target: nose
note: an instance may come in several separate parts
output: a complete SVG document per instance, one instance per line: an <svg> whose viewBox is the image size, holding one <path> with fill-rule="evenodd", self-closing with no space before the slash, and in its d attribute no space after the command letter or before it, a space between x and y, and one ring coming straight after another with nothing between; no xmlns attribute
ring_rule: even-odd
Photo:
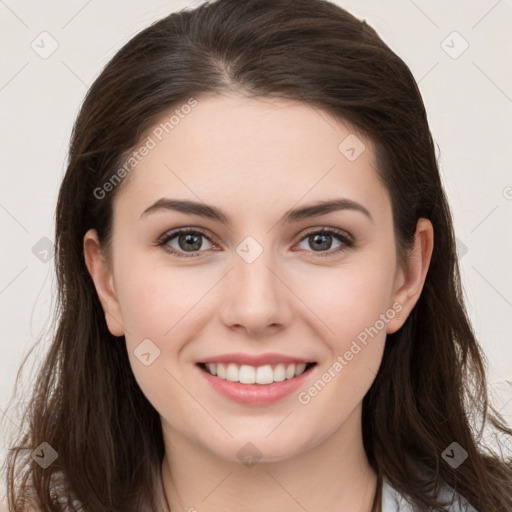
<svg viewBox="0 0 512 512"><path fill-rule="evenodd" d="M234 255L232 268L224 280L223 294L220 300L219 314L223 323L231 329L245 330L252 338L265 337L274 332L283 329L292 320L292 304L293 294L287 284L283 274L272 255L270 250L264 250L254 261L246 260L237 254Z"/></svg>

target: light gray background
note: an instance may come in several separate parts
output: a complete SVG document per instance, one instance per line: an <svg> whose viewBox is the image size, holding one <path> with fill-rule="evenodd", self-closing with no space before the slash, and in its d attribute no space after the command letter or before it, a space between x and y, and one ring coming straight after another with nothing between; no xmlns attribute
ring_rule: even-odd
<svg viewBox="0 0 512 512"><path fill-rule="evenodd" d="M423 94L434 139L439 146L442 176L453 212L468 309L477 335L489 361L489 378L499 407L512 424L512 231L512 66L512 0L446 1L438 0L341 0L335 2L367 21L410 67ZM53 241L55 200L65 167L68 142L73 122L84 95L105 64L125 42L156 19L195 3L183 1L143 0L72 1L0 0L1 60L0 64L1 158L0 217L2 240L0 286L1 337L0 352L0 418L5 414L10 418L1 424L16 428L16 411L6 409L19 363L50 319L54 286L53 259L43 262L32 249L44 236ZM48 342L48 335L38 351L40 361ZM59 45L52 55L45 58L53 43Z"/></svg>

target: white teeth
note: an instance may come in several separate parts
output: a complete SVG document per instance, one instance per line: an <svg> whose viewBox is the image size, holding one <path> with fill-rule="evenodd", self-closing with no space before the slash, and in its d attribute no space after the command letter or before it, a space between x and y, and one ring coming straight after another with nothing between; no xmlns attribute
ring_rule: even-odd
<svg viewBox="0 0 512 512"><path fill-rule="evenodd" d="M285 368L284 364L280 364L282 363L276 365L273 372L273 378L274 382L280 382L285 380L286 378L285 372Z"/></svg>
<svg viewBox="0 0 512 512"><path fill-rule="evenodd" d="M266 366L261 366L257 368L256 373L256 383L261 384L269 384L273 383L274 379L273 370L271 366L269 365L264 365Z"/></svg>
<svg viewBox="0 0 512 512"><path fill-rule="evenodd" d="M301 363L303 364L297 364L295 370L294 375L297 376L303 373L305 369L306 365L306 364Z"/></svg>
<svg viewBox="0 0 512 512"><path fill-rule="evenodd" d="M246 384L251 384L255 383L256 379L256 372L254 367L247 365L243 365L240 367L239 374L239 382Z"/></svg>
<svg viewBox="0 0 512 512"><path fill-rule="evenodd" d="M230 381L235 382L239 381L239 370L237 365L233 363L229 363L227 367L226 374L226 380Z"/></svg>
<svg viewBox="0 0 512 512"><path fill-rule="evenodd" d="M270 365L265 365L257 367L249 365L239 365L235 363L209 363L204 366L210 374L232 382L239 382L245 384L270 384L274 382L280 382L291 379L304 373L306 367L305 363L297 364L292 363L288 364L280 363L274 366Z"/></svg>
<svg viewBox="0 0 512 512"><path fill-rule="evenodd" d="M218 377L222 379L226 379L226 368L224 364L220 363L217 364L213 363L213 366L216 366L216 373Z"/></svg>

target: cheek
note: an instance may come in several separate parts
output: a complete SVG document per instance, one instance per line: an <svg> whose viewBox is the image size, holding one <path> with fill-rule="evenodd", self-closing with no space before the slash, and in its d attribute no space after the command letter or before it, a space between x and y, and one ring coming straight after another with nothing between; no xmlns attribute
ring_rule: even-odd
<svg viewBox="0 0 512 512"><path fill-rule="evenodd" d="M153 339L165 346L166 342L178 332L182 334L186 325L187 339L192 338L195 322L200 325L200 319L212 305L208 299L208 293L219 285L219 272L209 266L179 267L171 268L164 266L149 265L147 256L125 258L121 256L117 264L118 272L116 284L129 344L133 346L146 338ZM287 280L308 311L323 322L338 344L357 337L364 329L373 326L390 305L393 281L392 251L372 252L359 256L350 263L340 263L339 267L313 266L288 274ZM222 297L222 291L217 289L214 294L217 300ZM297 313L304 308L297 303ZM127 250L123 254L134 254Z"/></svg>
<svg viewBox="0 0 512 512"><path fill-rule="evenodd" d="M301 283L301 294L314 314L320 318L330 333L333 347L341 350L350 341L373 326L380 330L384 330L381 319L391 307L390 301L393 293L393 272L384 258L380 263L374 260L370 264L352 265L328 270L320 269L315 273L310 273L308 278Z"/></svg>
<svg viewBox="0 0 512 512"><path fill-rule="evenodd" d="M329 279L323 280L324 286L308 287L315 292L308 294L308 304L328 328L323 340L329 354L319 367L316 379L300 390L296 398L306 414L314 418L319 431L323 431L325 435L333 431L346 420L365 395L373 382L380 366L386 339L386 324L395 317L396 312L390 305L393 277L387 266L375 263L373 267L367 267L364 272L356 268L339 270Z"/></svg>
<svg viewBox="0 0 512 512"><path fill-rule="evenodd" d="M161 340L167 339L172 336L174 329L181 329L184 323L188 324L195 315L194 309L200 304L202 298L215 283L215 276L202 272L198 269L172 268L161 266L148 266L147 262L142 258L137 262L134 258L127 262L120 261L118 278L119 282L119 299L127 333L136 338L141 336Z"/></svg>
<svg viewBox="0 0 512 512"><path fill-rule="evenodd" d="M177 271L171 272L163 268L149 268L142 264L138 266L136 260L130 260L129 272L120 272L118 277L122 282L119 287L119 296L125 328L125 339L131 367L136 380L146 397L160 413L166 410L169 402L177 403L187 399L179 383L183 380L177 362L181 352L194 335L193 330L197 320L195 306L203 292L192 287L196 293L190 293L189 281L183 278L183 272ZM183 411L174 411L174 417L178 420Z"/></svg>

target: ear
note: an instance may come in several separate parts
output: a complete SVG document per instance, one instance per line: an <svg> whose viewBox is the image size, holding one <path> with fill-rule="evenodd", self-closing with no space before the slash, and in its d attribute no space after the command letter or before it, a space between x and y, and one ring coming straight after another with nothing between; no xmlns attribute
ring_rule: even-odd
<svg viewBox="0 0 512 512"><path fill-rule="evenodd" d="M393 308L398 313L387 325L387 333L390 334L395 332L400 329L405 322L420 296L422 291L431 259L434 241L434 236L433 227L430 221L424 218L418 219L415 235L415 241L413 250L404 268L399 267L396 274L395 283L395 287L392 303L397 305Z"/></svg>
<svg viewBox="0 0 512 512"><path fill-rule="evenodd" d="M85 235L83 241L84 255L87 268L92 278L100 301L104 311L107 325L111 334L115 336L122 336L125 332L122 314L120 306L114 286L113 276L110 270L107 262L102 253L96 230L90 228Z"/></svg>

